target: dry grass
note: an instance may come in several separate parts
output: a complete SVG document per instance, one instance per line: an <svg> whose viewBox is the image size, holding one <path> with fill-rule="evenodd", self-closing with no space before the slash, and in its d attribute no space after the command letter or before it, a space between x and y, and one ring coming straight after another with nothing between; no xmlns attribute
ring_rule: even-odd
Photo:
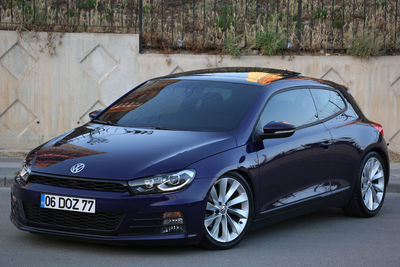
<svg viewBox="0 0 400 267"><path fill-rule="evenodd" d="M249 53L256 43L256 37L260 32L271 31L292 45L294 50L309 51L331 50L359 55L358 42L354 41L369 37L380 54L388 54L398 52L400 48L400 36L399 7L396 8L396 0L377 1L354 0L350 1L342 0L332 1L302 0L300 38L298 38L298 0L275 1L247 0L143 0L143 43L145 47L166 50L186 50L198 52L227 51L227 45L236 53ZM18 26L24 29L77 32L83 31L97 32L138 33L139 0L117 0L113 1L89 0L35 0L36 8L33 8L33 1L3 0L0 5L1 22L0 28L9 29ZM277 53L282 53L279 49Z"/></svg>

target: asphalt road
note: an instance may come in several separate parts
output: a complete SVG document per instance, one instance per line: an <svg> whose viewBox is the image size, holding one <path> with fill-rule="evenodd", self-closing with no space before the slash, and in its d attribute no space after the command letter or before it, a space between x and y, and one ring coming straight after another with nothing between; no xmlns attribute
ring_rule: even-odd
<svg viewBox="0 0 400 267"><path fill-rule="evenodd" d="M17 230L9 220L9 188L0 188L0 266L142 266L400 266L400 194L389 193L380 214L376 218L366 219L354 218L345 216L340 209L332 209L300 217L258 230L249 234L238 247L230 250L220 251L210 251L195 246L167 247L115 246L87 243L39 235L35 235Z"/></svg>

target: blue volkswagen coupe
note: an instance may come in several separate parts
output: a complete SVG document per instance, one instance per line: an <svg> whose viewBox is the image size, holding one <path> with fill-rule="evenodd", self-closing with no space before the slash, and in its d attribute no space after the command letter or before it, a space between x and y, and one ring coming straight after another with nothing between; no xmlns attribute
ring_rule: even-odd
<svg viewBox="0 0 400 267"><path fill-rule="evenodd" d="M287 218L331 207L342 207L346 213L362 217L373 217L382 207L389 175L389 162L382 127L366 118L346 88L332 82L302 76L296 72L259 68L217 68L176 74L149 80L124 95L104 110L92 112L90 122L51 140L30 152L14 182L11 193L11 220L19 229L31 232L86 239L121 242L201 244L214 249L231 248L240 242L249 230Z"/></svg>

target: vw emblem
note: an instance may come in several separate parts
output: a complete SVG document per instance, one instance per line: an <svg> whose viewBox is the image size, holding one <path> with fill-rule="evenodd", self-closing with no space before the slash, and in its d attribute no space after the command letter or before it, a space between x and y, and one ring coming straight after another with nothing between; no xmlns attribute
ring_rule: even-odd
<svg viewBox="0 0 400 267"><path fill-rule="evenodd" d="M82 171L85 167L85 164L83 163L76 163L78 164L73 165L70 170L73 173L78 173Z"/></svg>

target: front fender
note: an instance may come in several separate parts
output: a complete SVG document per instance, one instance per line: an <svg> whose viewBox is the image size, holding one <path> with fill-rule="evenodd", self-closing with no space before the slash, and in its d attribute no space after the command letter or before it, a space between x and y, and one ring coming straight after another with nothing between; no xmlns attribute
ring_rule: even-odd
<svg viewBox="0 0 400 267"><path fill-rule="evenodd" d="M236 171L243 175L250 185L254 198L255 210L258 211L259 204L257 200L259 185L259 174L258 169L259 161L256 152L249 152L250 149L246 145L238 147L222 152L199 161L188 166L187 168L196 169L196 179L209 179L210 181L208 190L210 190L215 181L224 174L231 171Z"/></svg>

